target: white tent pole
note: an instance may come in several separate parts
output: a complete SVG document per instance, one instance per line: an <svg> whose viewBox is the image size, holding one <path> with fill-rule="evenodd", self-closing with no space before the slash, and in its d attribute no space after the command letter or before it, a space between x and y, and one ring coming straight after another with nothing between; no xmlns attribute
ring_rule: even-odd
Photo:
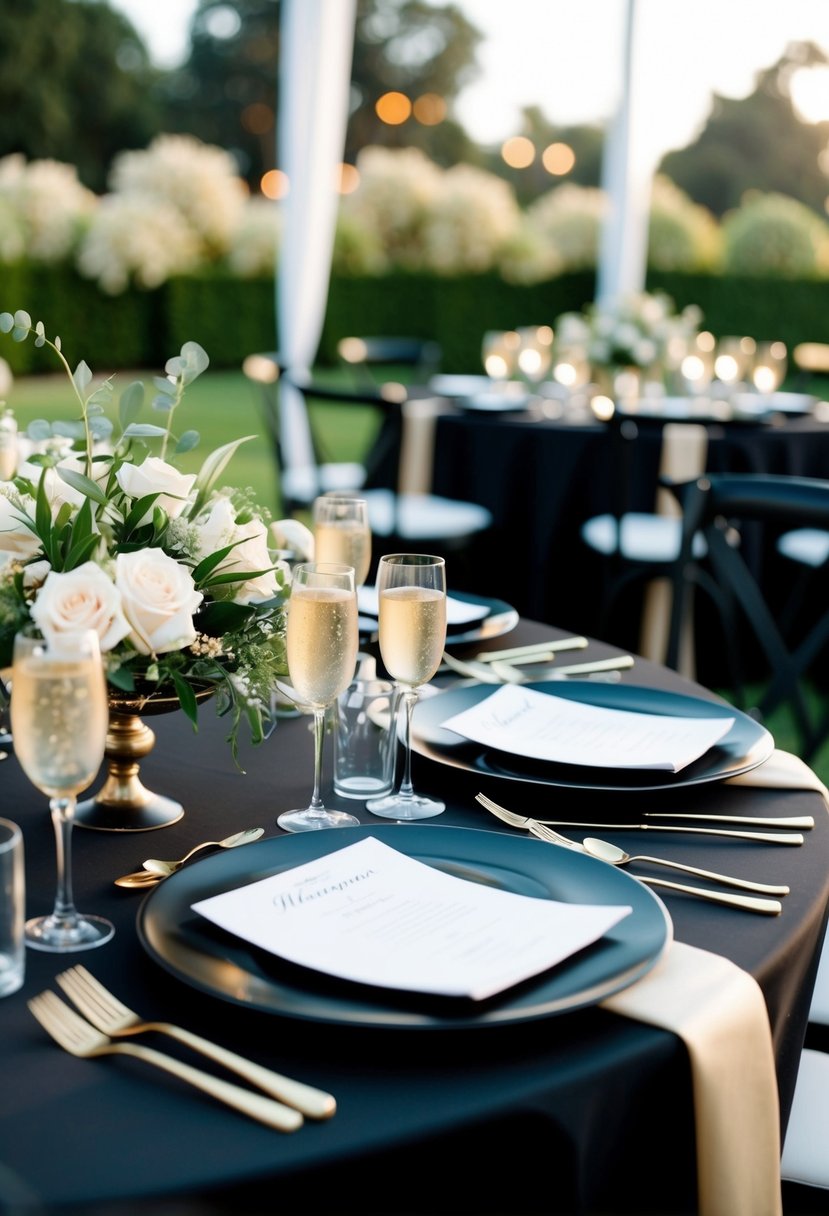
<svg viewBox="0 0 829 1216"><path fill-rule="evenodd" d="M597 274L596 299L601 306L609 306L625 295L642 291L645 287L651 186L655 162L652 154L648 153L644 137L647 120L642 94L641 41L641 0L627 0L620 96L616 112L605 139L602 169L602 187L606 196L607 208L602 227Z"/></svg>

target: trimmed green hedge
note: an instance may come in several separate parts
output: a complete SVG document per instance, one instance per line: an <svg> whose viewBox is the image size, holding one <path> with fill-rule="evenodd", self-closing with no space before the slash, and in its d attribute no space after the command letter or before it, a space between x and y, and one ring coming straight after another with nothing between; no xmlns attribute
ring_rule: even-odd
<svg viewBox="0 0 829 1216"><path fill-rule="evenodd" d="M247 354L276 347L275 285L272 278L242 279L218 271L173 279L155 291L132 290L110 298L69 269L20 265L3 267L0 282L0 311L23 308L45 323L49 336L59 334L70 361L84 358L96 372L128 368L158 368L188 340L198 341L207 350L214 368L238 368ZM594 297L595 274L584 270L525 287L505 282L493 274L449 278L399 273L380 278L333 277L319 353L320 364L335 364L337 340L346 335L404 335L437 339L443 350L443 368L451 372L480 371L481 338L485 330L552 322L562 311L579 310ZM704 326L717 335L748 334L759 339L782 339L790 348L802 340L829 341L829 280L788 280L653 272L648 275L648 289L666 291L679 307L695 303L702 309ZM16 374L55 369L54 356L30 343L17 344L4 339L0 349Z"/></svg>

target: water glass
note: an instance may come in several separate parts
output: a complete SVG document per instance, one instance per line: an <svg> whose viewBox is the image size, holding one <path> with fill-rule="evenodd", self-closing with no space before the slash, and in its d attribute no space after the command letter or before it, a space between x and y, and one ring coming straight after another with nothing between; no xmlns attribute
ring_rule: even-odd
<svg viewBox="0 0 829 1216"><path fill-rule="evenodd" d="M388 795L393 789L396 751L395 710L396 691L391 681L379 679L356 679L339 698L334 726L334 791L339 796L352 799L363 799Z"/></svg>
<svg viewBox="0 0 829 1216"><path fill-rule="evenodd" d="M25 942L24 938L25 892L24 854L22 834L18 825L9 820L0 818L0 997L8 995L18 990L23 985L25 974Z"/></svg>

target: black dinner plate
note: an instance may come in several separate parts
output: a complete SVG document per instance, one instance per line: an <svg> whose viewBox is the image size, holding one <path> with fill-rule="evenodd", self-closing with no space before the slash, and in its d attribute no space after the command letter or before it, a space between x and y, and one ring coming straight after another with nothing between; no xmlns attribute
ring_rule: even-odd
<svg viewBox="0 0 829 1216"><path fill-rule="evenodd" d="M433 825L389 824L325 830L275 837L206 858L173 874L145 897L137 914L138 937L149 956L179 979L198 990L239 1005L289 1017L363 1027L447 1029L501 1025L543 1018L591 1005L624 988L649 971L672 940L672 922L663 904L653 892L624 872L588 856L508 833ZM302 864L366 837L374 837L405 854L452 875L523 895L575 903L630 905L633 909L598 942L548 971L483 1002L406 993L349 982L288 963L217 928L190 908L196 901Z"/></svg>
<svg viewBox="0 0 829 1216"><path fill-rule="evenodd" d="M525 687L583 703L626 711L684 717L732 717L736 720L726 735L702 756L678 772L574 766L548 761L539 761L490 748L468 740L442 726L450 717L475 705L493 692L493 685L456 685L416 704L411 734L413 751L432 760L486 776L581 789L642 791L670 789L725 779L748 771L765 761L774 749L774 741L767 729L731 705L694 696L629 684L610 685L576 680L530 682Z"/></svg>

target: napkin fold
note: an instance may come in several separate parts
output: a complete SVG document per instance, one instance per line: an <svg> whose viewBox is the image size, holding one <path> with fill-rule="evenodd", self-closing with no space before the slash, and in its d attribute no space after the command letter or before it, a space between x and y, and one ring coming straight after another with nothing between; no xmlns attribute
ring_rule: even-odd
<svg viewBox="0 0 829 1216"><path fill-rule="evenodd" d="M776 748L764 763L745 773L727 779L723 784L748 786L758 788L807 789L820 792L829 811L829 789L803 760L791 753Z"/></svg>
<svg viewBox="0 0 829 1216"><path fill-rule="evenodd" d="M700 1216L782 1216L779 1109L775 1064L768 1016L762 992L752 976L722 956L674 941L654 969L633 985L600 1003L607 1010L672 1031L685 1041L691 1065L697 1147L698 1208Z"/></svg>

